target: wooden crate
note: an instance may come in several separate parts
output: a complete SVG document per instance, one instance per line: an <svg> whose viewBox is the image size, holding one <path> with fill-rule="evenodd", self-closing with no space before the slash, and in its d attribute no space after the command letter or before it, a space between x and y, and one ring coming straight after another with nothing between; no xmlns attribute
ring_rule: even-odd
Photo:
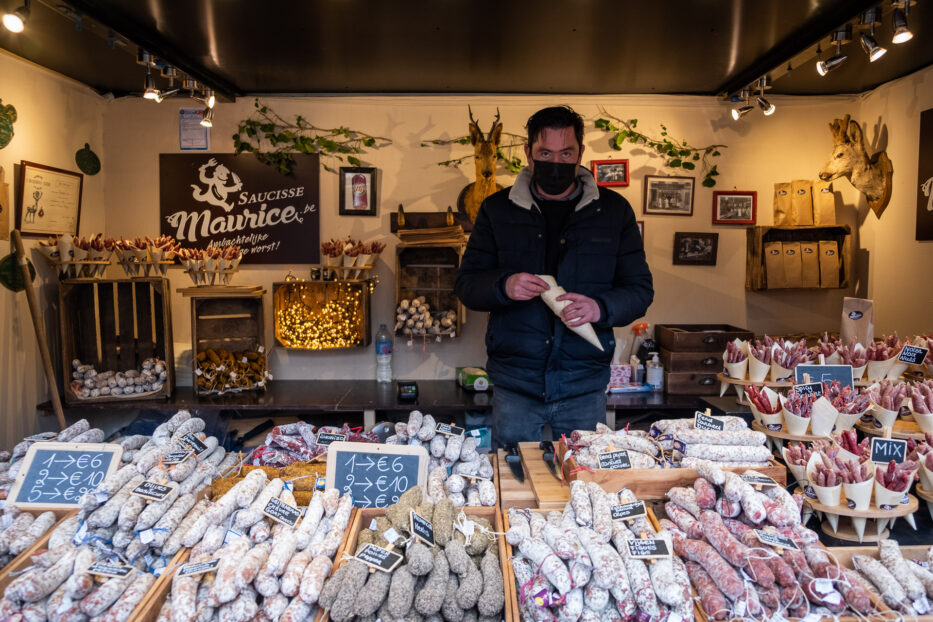
<svg viewBox="0 0 933 622"><path fill-rule="evenodd" d="M406 299L410 300L419 296L424 296L432 312L447 310L457 310L456 335L460 334L461 325L465 315L465 310L454 291L454 284L464 248L464 245L408 244L399 244L397 248L396 289L396 302ZM401 330L396 334L402 334Z"/></svg>
<svg viewBox="0 0 933 622"><path fill-rule="evenodd" d="M745 285L746 290L757 291L769 289L765 264L764 244L771 242L808 242L831 241L835 242L840 260L839 289L848 287L850 275L852 271L851 230L848 225L833 225L831 226L798 226L788 227L756 226L747 228L746 280ZM813 287L809 289L819 289L819 287Z"/></svg>
<svg viewBox="0 0 933 622"><path fill-rule="evenodd" d="M675 486L692 487L693 483L699 476L695 469L683 468L632 469L604 470L577 470L578 465L573 455L564 460L564 456L568 450L562 439L557 446L557 457L565 481L579 480L584 481L594 481L607 490L618 490L624 487L630 489L638 498L647 500L664 499L667 492ZM754 470L773 479L783 487L787 482L787 472L785 467L772 457L769 462L769 466L756 468ZM725 470L740 473L750 469L750 467L721 467Z"/></svg>
<svg viewBox="0 0 933 622"><path fill-rule="evenodd" d="M31 559L32 555L45 548L52 533L60 524L73 515L77 514L78 510L70 508L53 510L58 520L48 532L17 556L8 564L0 570L0 594L4 591L11 581L22 571L34 565ZM36 510L27 510L25 511L36 516L45 512Z"/></svg>
<svg viewBox="0 0 933 622"><path fill-rule="evenodd" d="M166 398L171 395L174 385L174 360L169 283L166 278L149 278L96 280L67 279L59 283L59 310L62 346L62 361L65 401L70 404ZM144 360L154 356L165 361L167 376L162 388L154 393L99 397L83 399L77 396L70 387L74 359L93 365L98 372L136 370Z"/></svg>
<svg viewBox="0 0 933 622"><path fill-rule="evenodd" d="M333 572L343 563L352 557L359 532L368 527L373 519L385 515L385 508L364 508L358 510L348 529L346 538L335 558ZM503 617L506 622L520 622L516 600L514 594L514 589L510 590L507 578L511 570L506 551L508 545L502 535L497 535L496 539L505 592L504 613ZM504 534L506 530L503 526L502 516L497 507L463 507L462 509L467 516L474 516L487 519L493 526L495 531ZM329 622L329 612L319 610L314 622Z"/></svg>
<svg viewBox="0 0 933 622"><path fill-rule="evenodd" d="M228 293L221 291L212 295L200 295L194 292L191 297L192 373L192 386L197 387L196 369L195 360L198 354L210 349L234 352L252 351L264 346L263 300L264 290L232 290Z"/></svg>
<svg viewBox="0 0 933 622"><path fill-rule="evenodd" d="M727 343L737 338L741 340L750 339L754 336L752 332L742 328L726 324L658 324L655 329L655 334L659 347L674 352L716 352L721 353L726 347Z"/></svg>

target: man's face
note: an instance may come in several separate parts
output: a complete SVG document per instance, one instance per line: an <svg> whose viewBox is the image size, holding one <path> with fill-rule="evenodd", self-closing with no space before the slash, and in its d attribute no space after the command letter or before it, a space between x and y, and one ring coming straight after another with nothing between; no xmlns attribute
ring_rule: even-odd
<svg viewBox="0 0 933 622"><path fill-rule="evenodd" d="M563 128L544 128L538 135L532 146L525 145L525 154L533 173L535 160L562 163L573 163L579 165L581 161L583 149L577 142L573 127Z"/></svg>

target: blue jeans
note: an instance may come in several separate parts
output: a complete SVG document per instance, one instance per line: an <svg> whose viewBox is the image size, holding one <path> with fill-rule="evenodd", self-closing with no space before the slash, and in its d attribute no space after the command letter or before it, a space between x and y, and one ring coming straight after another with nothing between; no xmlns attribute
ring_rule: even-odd
<svg viewBox="0 0 933 622"><path fill-rule="evenodd" d="M493 390L493 413L494 419L493 436L495 445L499 447L518 442L538 442L541 438L543 425L550 424L555 442L563 434L569 435L574 429L594 430L597 422L605 422L606 410L606 394L602 391L596 391L552 402L545 402L540 399L496 386Z"/></svg>

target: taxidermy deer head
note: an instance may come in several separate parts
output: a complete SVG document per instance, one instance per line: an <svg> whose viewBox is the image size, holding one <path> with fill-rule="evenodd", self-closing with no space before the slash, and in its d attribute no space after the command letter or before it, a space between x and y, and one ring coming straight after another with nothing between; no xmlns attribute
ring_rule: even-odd
<svg viewBox="0 0 933 622"><path fill-rule="evenodd" d="M892 188L893 166L885 151L881 151L869 157L864 146L862 131L857 122L850 120L850 115L846 115L844 119L836 119L829 125L833 138L833 149L831 158L819 173L820 180L829 181L845 176L853 186L865 195L871 208L879 218L890 201Z"/></svg>
<svg viewBox="0 0 933 622"><path fill-rule="evenodd" d="M473 117L471 109L468 105L470 120L469 130L471 143L474 149L474 156L476 175L476 181L468 185L462 190L458 199L458 208L467 214L471 222L475 222L476 216L483 200L503 187L496 183L495 176L497 161L497 154L503 127L500 121L499 109L488 135L484 135L477 122Z"/></svg>

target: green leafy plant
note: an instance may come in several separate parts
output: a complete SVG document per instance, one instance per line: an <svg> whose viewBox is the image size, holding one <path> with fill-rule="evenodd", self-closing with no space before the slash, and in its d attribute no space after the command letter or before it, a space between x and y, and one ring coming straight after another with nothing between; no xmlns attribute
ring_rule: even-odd
<svg viewBox="0 0 933 622"><path fill-rule="evenodd" d="M673 137L664 124L660 125L660 133L658 137L647 135L637 129L638 119L622 120L601 109L600 112L610 118L600 118L595 121L595 127L612 135L608 141L613 150L621 150L624 143L642 144L656 152L658 156L664 158L666 167L674 169L678 168L691 171L696 169L699 163L703 176L702 185L706 187L714 187L719 174L718 167L714 162L714 158L718 158L726 145L716 144L703 147L695 147L689 144L687 140Z"/></svg>
<svg viewBox="0 0 933 622"><path fill-rule="evenodd" d="M368 148L379 148L391 144L391 140L344 127L322 128L316 126L301 115L297 115L292 123L287 121L257 98L254 103L255 110L252 116L241 121L233 138L235 153L249 152L255 154L260 161L275 168L284 175L290 174L295 164L293 153L317 153L346 163L352 166L360 166L364 163L358 156ZM323 169L332 172L337 171L322 161Z"/></svg>
<svg viewBox="0 0 933 622"><path fill-rule="evenodd" d="M511 142L497 147L496 157L498 163L511 173L516 174L524 167L521 157L526 140L525 136L503 132L502 137L509 139ZM421 143L422 148L434 145L471 145L471 140L469 134L460 137L449 139L436 139ZM462 157L438 162L438 165L448 167L457 167L476 156L472 154Z"/></svg>

